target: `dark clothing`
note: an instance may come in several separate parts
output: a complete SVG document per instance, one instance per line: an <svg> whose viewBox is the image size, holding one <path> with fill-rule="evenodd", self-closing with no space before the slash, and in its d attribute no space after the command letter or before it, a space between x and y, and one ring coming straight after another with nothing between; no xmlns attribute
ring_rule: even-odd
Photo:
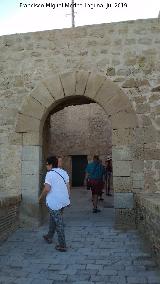
<svg viewBox="0 0 160 284"><path fill-rule="evenodd" d="M112 163L110 162L109 161L105 167L105 174L107 177L107 173L112 173Z"/></svg>
<svg viewBox="0 0 160 284"><path fill-rule="evenodd" d="M110 161L112 160L108 161L106 166L105 169L105 173L106 187L106 194L108 195L110 194L111 184L112 169L112 161Z"/></svg>

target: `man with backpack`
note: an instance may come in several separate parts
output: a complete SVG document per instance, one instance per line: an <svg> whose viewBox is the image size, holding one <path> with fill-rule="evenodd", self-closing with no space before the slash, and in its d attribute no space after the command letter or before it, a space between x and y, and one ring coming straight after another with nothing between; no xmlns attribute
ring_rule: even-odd
<svg viewBox="0 0 160 284"><path fill-rule="evenodd" d="M94 154L93 161L87 165L85 172L86 172L85 179L85 180L88 184L88 186L90 186L92 193L93 211L93 213L97 213L101 211L97 208L98 202L98 197L101 193L103 188L104 183L103 180L104 172L104 168L100 162L99 158L96 154L95 156Z"/></svg>

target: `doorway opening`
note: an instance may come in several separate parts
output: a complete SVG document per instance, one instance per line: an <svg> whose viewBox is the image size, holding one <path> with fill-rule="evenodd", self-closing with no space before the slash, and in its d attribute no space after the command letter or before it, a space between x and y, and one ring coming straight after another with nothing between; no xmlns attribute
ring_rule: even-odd
<svg viewBox="0 0 160 284"><path fill-rule="evenodd" d="M84 182L85 174L85 169L88 163L87 155L73 155L72 158L72 186L75 187L79 187L83 186Z"/></svg>

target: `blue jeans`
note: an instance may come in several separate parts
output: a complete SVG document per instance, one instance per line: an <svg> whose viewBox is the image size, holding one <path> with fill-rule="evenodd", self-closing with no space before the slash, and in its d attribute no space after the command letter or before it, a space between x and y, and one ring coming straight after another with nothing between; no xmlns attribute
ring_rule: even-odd
<svg viewBox="0 0 160 284"><path fill-rule="evenodd" d="M66 247L65 237L64 230L64 226L62 213L63 209L57 210L53 210L49 208L48 207L50 216L49 221L49 228L48 235L47 233L48 238L52 239L55 232L57 232L59 244L62 247Z"/></svg>

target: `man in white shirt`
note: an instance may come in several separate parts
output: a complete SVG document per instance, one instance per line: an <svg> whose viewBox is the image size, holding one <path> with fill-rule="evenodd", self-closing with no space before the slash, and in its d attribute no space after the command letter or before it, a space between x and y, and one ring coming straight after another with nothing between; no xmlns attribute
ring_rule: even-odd
<svg viewBox="0 0 160 284"><path fill-rule="evenodd" d="M60 251L66 251L66 244L65 239L63 219L62 212L64 208L70 204L70 197L69 177L66 171L58 167L58 159L54 156L52 157L47 158L46 163L47 171L48 171L45 178L45 185L43 190L39 198L39 202L41 202L44 196L46 196L46 205L48 208L50 214L49 229L48 234L43 236L47 243L52 243L52 239L55 232L57 232L59 244L55 248Z"/></svg>

